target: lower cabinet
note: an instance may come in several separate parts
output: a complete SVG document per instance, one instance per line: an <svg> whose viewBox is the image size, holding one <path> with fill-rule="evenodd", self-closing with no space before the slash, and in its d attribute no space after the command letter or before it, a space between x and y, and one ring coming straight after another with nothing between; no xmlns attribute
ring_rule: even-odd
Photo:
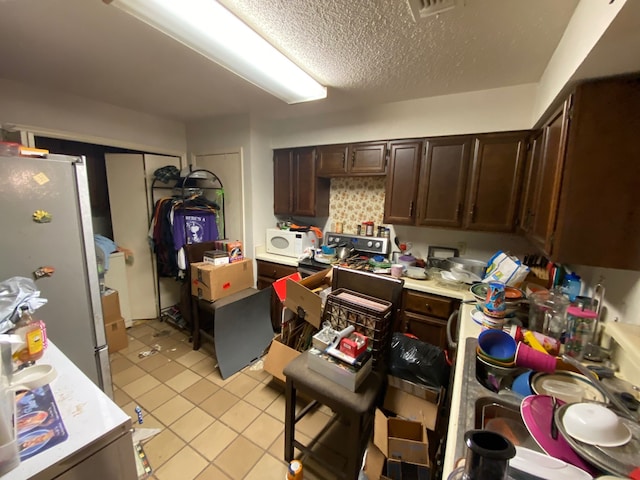
<svg viewBox="0 0 640 480"><path fill-rule="evenodd" d="M438 346L444 350L447 350L447 337L446 333L447 321L452 312L458 307L459 302L451 298L405 289L403 293L403 297L401 315L401 331L405 333L411 333L423 341Z"/></svg>
<svg viewBox="0 0 640 480"><path fill-rule="evenodd" d="M257 288L261 290L266 288L270 288L273 282L278 279L292 274L297 272L297 268L290 266L275 263L261 260L257 260ZM274 290L272 288L270 313L272 325L274 332L280 331L281 316L283 307Z"/></svg>

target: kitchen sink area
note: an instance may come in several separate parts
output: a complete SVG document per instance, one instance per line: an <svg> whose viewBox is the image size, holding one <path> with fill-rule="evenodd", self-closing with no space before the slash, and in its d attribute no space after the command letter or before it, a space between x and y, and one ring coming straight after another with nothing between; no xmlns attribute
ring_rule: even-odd
<svg viewBox="0 0 640 480"><path fill-rule="evenodd" d="M460 403L458 412L451 411L451 415L458 415L458 422L456 436L458 440L455 445L454 459L464 458L466 454L466 446L462 440L466 431L474 429L486 429L500 433L508 438L515 444L540 452L542 451L528 432L520 413L520 404L523 397L509 390L504 390L499 393L495 393L484 386L476 379L476 354L477 338L467 338L465 342L464 357L457 360L464 362L464 377L460 394ZM449 432L450 436L455 432Z"/></svg>

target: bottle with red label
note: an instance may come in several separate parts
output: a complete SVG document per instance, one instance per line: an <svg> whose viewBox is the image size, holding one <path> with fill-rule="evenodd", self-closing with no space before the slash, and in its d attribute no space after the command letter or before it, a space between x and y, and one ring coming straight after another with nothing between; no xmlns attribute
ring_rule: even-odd
<svg viewBox="0 0 640 480"><path fill-rule="evenodd" d="M45 335L42 326L42 322L34 320L31 315L27 306L22 306L20 319L16 324L13 333L23 338L24 344L13 355L13 360L22 363L39 360L43 355L45 347Z"/></svg>

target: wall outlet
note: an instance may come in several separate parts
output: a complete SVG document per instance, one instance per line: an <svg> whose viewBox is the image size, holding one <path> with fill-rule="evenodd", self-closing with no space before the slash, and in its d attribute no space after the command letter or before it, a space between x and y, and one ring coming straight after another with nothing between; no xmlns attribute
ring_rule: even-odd
<svg viewBox="0 0 640 480"><path fill-rule="evenodd" d="M465 254L466 252L467 245L466 242L458 242L457 245L457 247L461 256Z"/></svg>

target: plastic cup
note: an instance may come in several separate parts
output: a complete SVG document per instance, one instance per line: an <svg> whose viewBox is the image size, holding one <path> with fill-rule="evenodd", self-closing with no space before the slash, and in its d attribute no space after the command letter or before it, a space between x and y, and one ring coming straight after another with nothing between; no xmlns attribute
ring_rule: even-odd
<svg viewBox="0 0 640 480"><path fill-rule="evenodd" d="M391 276L395 278L400 278L402 275L404 270L404 266L400 264L393 264L391 267Z"/></svg>
<svg viewBox="0 0 640 480"><path fill-rule="evenodd" d="M556 357L539 351L530 347L523 342L520 342L516 350L515 361L516 366L549 373L555 373L557 361Z"/></svg>

